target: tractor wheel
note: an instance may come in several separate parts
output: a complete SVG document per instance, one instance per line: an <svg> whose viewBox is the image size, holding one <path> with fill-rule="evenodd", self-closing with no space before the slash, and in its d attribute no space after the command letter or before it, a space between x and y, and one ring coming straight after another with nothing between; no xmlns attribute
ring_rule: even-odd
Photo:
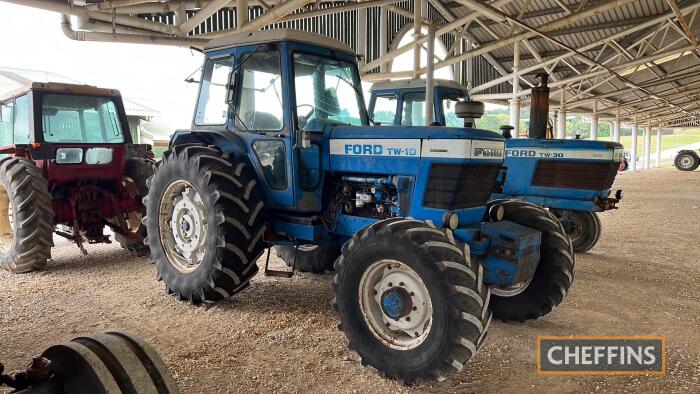
<svg viewBox="0 0 700 394"><path fill-rule="evenodd" d="M674 160L674 165L678 170L683 171L693 171L700 166L700 157L696 151L688 150L681 150L677 155Z"/></svg>
<svg viewBox="0 0 700 394"><path fill-rule="evenodd" d="M75 338L71 341L53 346L46 350L41 356L50 360L61 392L72 393L153 393L172 394L180 392L167 367L153 348L134 335L123 332L110 332Z"/></svg>
<svg viewBox="0 0 700 394"><path fill-rule="evenodd" d="M219 301L232 295L245 288L251 279L258 271L257 260L265 248L263 236L267 226L262 213L264 202L253 171L244 163L229 160L228 155L213 147L195 144L177 146L166 152L149 183L149 193L144 199L147 210L146 223L148 235L145 242L150 248L152 261L156 266L159 280L165 282L167 293L173 293L181 300L187 300L194 304Z"/></svg>
<svg viewBox="0 0 700 394"><path fill-rule="evenodd" d="M307 272L317 274L322 274L333 269L333 264L340 253L340 250L336 248L330 248L317 245L300 245L297 252L296 247L288 246L281 246L279 245L274 247L279 257L290 267L295 263L295 269L301 272ZM296 253L296 262L294 262L295 258Z"/></svg>
<svg viewBox="0 0 700 394"><path fill-rule="evenodd" d="M460 371L466 362L471 359L484 341L491 318L488 287L482 284L483 270L479 263L471 259L468 247L456 242L450 230L438 229L424 222L409 219L395 218L375 223L357 233L342 247L342 254L335 264L336 275L331 283L335 294L332 306L340 315L340 328L347 336L350 349L360 354L362 365L370 365L389 377L409 383L441 378L451 373Z"/></svg>
<svg viewBox="0 0 700 394"><path fill-rule="evenodd" d="M565 210L552 210L562 224L572 243L573 249L575 253L584 253L593 248L600 238L602 231L602 225L598 216L595 212Z"/></svg>
<svg viewBox="0 0 700 394"><path fill-rule="evenodd" d="M529 282L505 288L492 288L491 306L495 317L504 321L516 321L521 322L532 319L536 319L549 313L564 300L574 278L575 256L571 242L562 225L554 214L542 208L532 204L518 201L507 201L502 203L505 211L504 219L541 231L540 259L533 277Z"/></svg>
<svg viewBox="0 0 700 394"><path fill-rule="evenodd" d="M142 199L148 193L147 180L154 174L154 163L151 159L137 158L130 158L127 162L125 174L123 181L125 187L132 198L137 198L141 204L141 209L137 212L130 212L123 217L118 217L113 219L117 224L128 230L145 238L146 234L146 225L142 223L142 219L145 215L146 211ZM148 247L140 240L129 238L121 234L115 234L115 238L120 244L124 248L141 254L148 251Z"/></svg>
<svg viewBox="0 0 700 394"><path fill-rule="evenodd" d="M15 158L7 157L0 160L0 267L15 273L22 273L40 269L44 267L51 256L51 249L53 245L54 215L52 208L52 201L47 182L36 165L32 161L21 158Z"/></svg>

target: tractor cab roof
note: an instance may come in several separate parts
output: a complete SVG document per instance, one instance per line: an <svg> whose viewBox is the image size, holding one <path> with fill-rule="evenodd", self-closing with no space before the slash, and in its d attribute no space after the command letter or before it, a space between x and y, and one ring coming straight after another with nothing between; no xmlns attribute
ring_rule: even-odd
<svg viewBox="0 0 700 394"><path fill-rule="evenodd" d="M409 79L389 81L379 82L373 84L370 91L391 90L416 89L422 88L425 89L426 83L426 79L417 78ZM443 87L457 89L465 92L467 91L466 87L452 80L434 79L434 87Z"/></svg>
<svg viewBox="0 0 700 394"><path fill-rule="evenodd" d="M301 42L306 44L320 46L348 53L355 55L354 51L347 45L339 41L326 36L304 31L292 29L272 29L270 30L258 31L241 34L234 34L219 38L213 39L206 44L203 51L207 52L215 50L248 45L289 41Z"/></svg>
<svg viewBox="0 0 700 394"><path fill-rule="evenodd" d="M88 85L61 83L50 82L46 83L42 82L33 82L25 85L0 97L0 102L4 102L24 94L30 91L44 91L60 93L79 94L101 96L120 96L120 92L115 89L111 89L99 88L94 86Z"/></svg>

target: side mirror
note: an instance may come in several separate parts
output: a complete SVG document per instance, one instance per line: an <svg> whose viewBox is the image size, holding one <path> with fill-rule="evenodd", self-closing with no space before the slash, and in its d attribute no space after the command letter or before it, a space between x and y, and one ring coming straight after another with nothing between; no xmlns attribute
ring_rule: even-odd
<svg viewBox="0 0 700 394"><path fill-rule="evenodd" d="M464 100L456 103L455 108L455 113L457 117L462 118L469 118L473 119L482 117L485 111L485 106L483 102L472 100Z"/></svg>
<svg viewBox="0 0 700 394"><path fill-rule="evenodd" d="M238 68L230 72L228 81L227 86L227 91L226 104L230 104L234 103L236 91L235 87L238 77Z"/></svg>

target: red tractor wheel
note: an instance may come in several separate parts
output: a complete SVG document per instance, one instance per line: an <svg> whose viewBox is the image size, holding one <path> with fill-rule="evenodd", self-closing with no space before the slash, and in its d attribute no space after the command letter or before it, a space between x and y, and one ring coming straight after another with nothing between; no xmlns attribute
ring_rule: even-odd
<svg viewBox="0 0 700 394"><path fill-rule="evenodd" d="M122 182L132 198L138 199L140 206L140 210L121 215L112 219L114 223L134 234L140 235L140 238L133 238L120 234L115 234L115 238L123 248L140 253L144 253L148 251L148 247L144 244L142 240L146 235L146 226L142 223L142 219L145 215L145 207L141 199L148 193L147 180L153 175L154 169L154 164L152 160L141 158L130 158L127 163L125 175Z"/></svg>
<svg viewBox="0 0 700 394"><path fill-rule="evenodd" d="M16 273L27 272L43 268L50 257L53 244L54 214L52 210L51 197L48 190L47 182L33 162L25 159L8 157L0 160L0 268Z"/></svg>

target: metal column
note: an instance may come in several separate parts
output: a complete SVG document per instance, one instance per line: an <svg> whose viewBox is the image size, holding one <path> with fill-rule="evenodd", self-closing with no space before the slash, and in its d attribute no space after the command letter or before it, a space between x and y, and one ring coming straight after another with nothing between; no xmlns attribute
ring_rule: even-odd
<svg viewBox="0 0 700 394"><path fill-rule="evenodd" d="M647 125L644 130L643 153L643 169L650 169L650 156L651 134L651 125Z"/></svg>
<svg viewBox="0 0 700 394"><path fill-rule="evenodd" d="M630 169L633 173L637 171L637 128L636 115L634 122L632 125L632 131L631 152Z"/></svg>
<svg viewBox="0 0 700 394"><path fill-rule="evenodd" d="M520 131L519 127L520 117L520 99L518 98L519 88L519 75L520 51L519 41L514 44L513 69L513 73L512 88L513 96L510 102L510 123L513 128L512 133L512 138L518 138Z"/></svg>
<svg viewBox="0 0 700 394"><path fill-rule="evenodd" d="M619 109L616 117L613 123L613 132L612 141L617 142L619 143L620 139L620 128L621 126L619 116Z"/></svg>
<svg viewBox="0 0 700 394"><path fill-rule="evenodd" d="M591 140L597 140L598 138L599 124L599 119L597 113L597 101L594 101L593 108L593 113L591 117Z"/></svg>
<svg viewBox="0 0 700 394"><path fill-rule="evenodd" d="M237 23L236 27L239 28L245 25L248 21L248 0L236 0L236 9Z"/></svg>
<svg viewBox="0 0 700 394"><path fill-rule="evenodd" d="M379 47L379 57L383 56L387 53L388 49L388 10L381 6L380 12ZM387 63L382 63L380 66L380 72L383 73L387 72Z"/></svg>
<svg viewBox="0 0 700 394"><path fill-rule="evenodd" d="M656 151L656 167L659 168L661 167L661 146L662 130L660 126L657 130Z"/></svg>
<svg viewBox="0 0 700 394"><path fill-rule="evenodd" d="M560 107L558 116L557 139L566 139L566 116L565 99L565 95L563 87L561 90Z"/></svg>

